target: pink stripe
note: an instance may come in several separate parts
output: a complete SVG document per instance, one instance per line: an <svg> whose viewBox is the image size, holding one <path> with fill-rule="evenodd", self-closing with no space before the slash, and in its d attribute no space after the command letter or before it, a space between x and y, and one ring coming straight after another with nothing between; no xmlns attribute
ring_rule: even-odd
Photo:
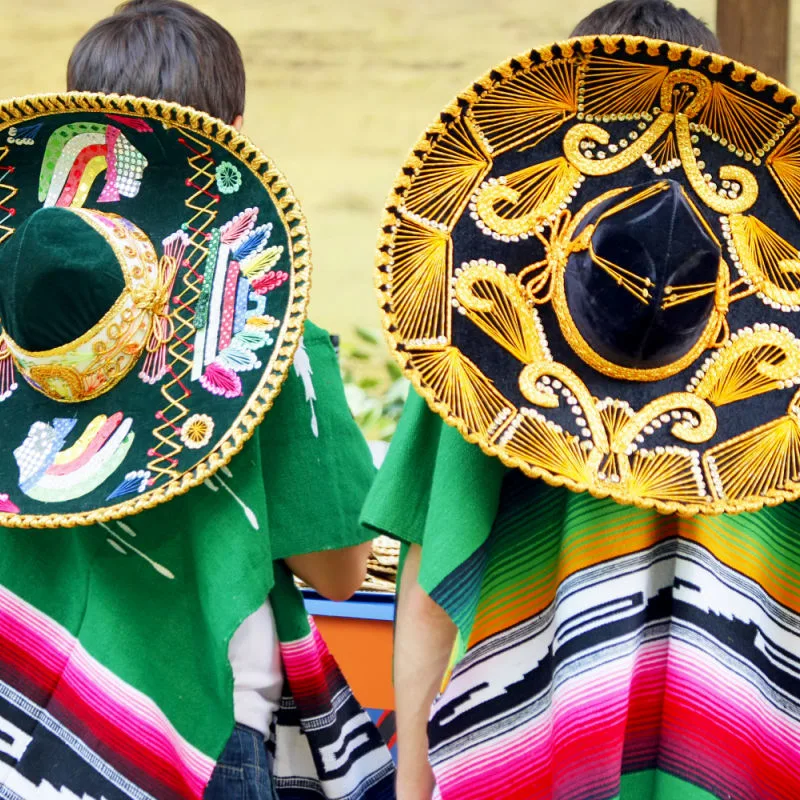
<svg viewBox="0 0 800 800"><path fill-rule="evenodd" d="M113 725L122 730L141 748L172 764L195 796L201 798L216 763L181 737L155 703L145 695L122 681L87 653L80 642L54 621L0 586L0 627L7 631L13 631L15 638L31 657L51 671L61 673L61 680Z"/></svg>
<svg viewBox="0 0 800 800"><path fill-rule="evenodd" d="M660 763L681 774L674 766L686 766L686 772L708 776L721 790L759 799L800 797L800 772L795 755L800 751L800 725L771 706L752 685L695 647L675 641L643 644L633 656L600 666L552 689L546 711L520 729L503 735L435 767L441 800L474 800L492 796L501 775L506 799L549 800L578 796L590 786L600 794L616 792L624 764L632 755L659 756ZM446 691L440 703L451 700ZM492 670L491 659L484 668Z"/></svg>
<svg viewBox="0 0 800 800"><path fill-rule="evenodd" d="M94 437L89 445L83 453L78 458L60 465L53 465L47 469L46 474L53 476L61 476L69 474L83 466L97 453L110 437L122 421L124 417L121 412L117 412L106 421Z"/></svg>

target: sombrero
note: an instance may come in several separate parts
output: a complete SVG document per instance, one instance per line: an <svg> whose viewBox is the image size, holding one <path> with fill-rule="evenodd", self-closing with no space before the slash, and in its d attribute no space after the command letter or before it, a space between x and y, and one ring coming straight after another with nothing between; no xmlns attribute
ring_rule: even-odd
<svg viewBox="0 0 800 800"><path fill-rule="evenodd" d="M163 502L207 480L239 451L272 404L288 369L302 329L309 286L309 255L306 224L288 184L272 162L243 136L210 116L172 104L125 97L73 93L9 101L0 105L0 416L0 525L18 527L65 527L124 517Z"/></svg>
<svg viewBox="0 0 800 800"><path fill-rule="evenodd" d="M456 98L419 140L403 167L385 209L377 261L376 284L388 339L398 361L432 409L483 450L537 479L667 513L695 514L753 510L800 496L800 102L786 87L749 67L704 51L650 39L614 36L573 39L507 60Z"/></svg>

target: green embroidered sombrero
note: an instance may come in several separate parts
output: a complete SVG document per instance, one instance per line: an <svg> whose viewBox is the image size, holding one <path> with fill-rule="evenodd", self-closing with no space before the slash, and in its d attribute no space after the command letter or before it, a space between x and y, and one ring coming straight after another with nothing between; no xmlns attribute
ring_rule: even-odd
<svg viewBox="0 0 800 800"><path fill-rule="evenodd" d="M525 53L498 66L449 105L414 147L388 200L379 243L376 284L388 339L396 357L429 405L469 440L532 477L629 504L686 514L746 511L800 496L800 100L777 81L726 58L667 42L616 36L580 38Z"/></svg>
<svg viewBox="0 0 800 800"><path fill-rule="evenodd" d="M0 106L0 418L3 433L0 451L0 526L53 527L101 522L139 512L204 482L240 450L273 402L293 358L305 317L310 267L306 223L288 184L270 160L235 130L206 115L172 104L115 96L69 94L8 101Z"/></svg>

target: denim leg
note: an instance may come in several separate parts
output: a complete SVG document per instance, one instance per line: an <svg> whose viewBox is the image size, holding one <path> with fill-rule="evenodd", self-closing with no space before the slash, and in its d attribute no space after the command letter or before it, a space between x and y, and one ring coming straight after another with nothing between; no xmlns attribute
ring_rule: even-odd
<svg viewBox="0 0 800 800"><path fill-rule="evenodd" d="M237 724L218 762L204 796L204 800L276 800L277 796L275 792L268 758L262 734L245 726Z"/></svg>

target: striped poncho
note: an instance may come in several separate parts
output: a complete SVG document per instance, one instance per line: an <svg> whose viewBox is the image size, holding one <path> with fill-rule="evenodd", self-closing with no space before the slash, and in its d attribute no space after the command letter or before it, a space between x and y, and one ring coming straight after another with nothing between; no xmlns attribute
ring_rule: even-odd
<svg viewBox="0 0 800 800"><path fill-rule="evenodd" d="M366 505L362 520L370 527L422 545L421 584L455 621L459 631L450 674L432 709L429 723L430 757L438 783L436 796L448 800L590 800L705 800L715 798L750 800L797 800L800 789L800 506L788 504L749 515L681 519L571 493L509 471L464 441L412 395L396 439Z"/></svg>

